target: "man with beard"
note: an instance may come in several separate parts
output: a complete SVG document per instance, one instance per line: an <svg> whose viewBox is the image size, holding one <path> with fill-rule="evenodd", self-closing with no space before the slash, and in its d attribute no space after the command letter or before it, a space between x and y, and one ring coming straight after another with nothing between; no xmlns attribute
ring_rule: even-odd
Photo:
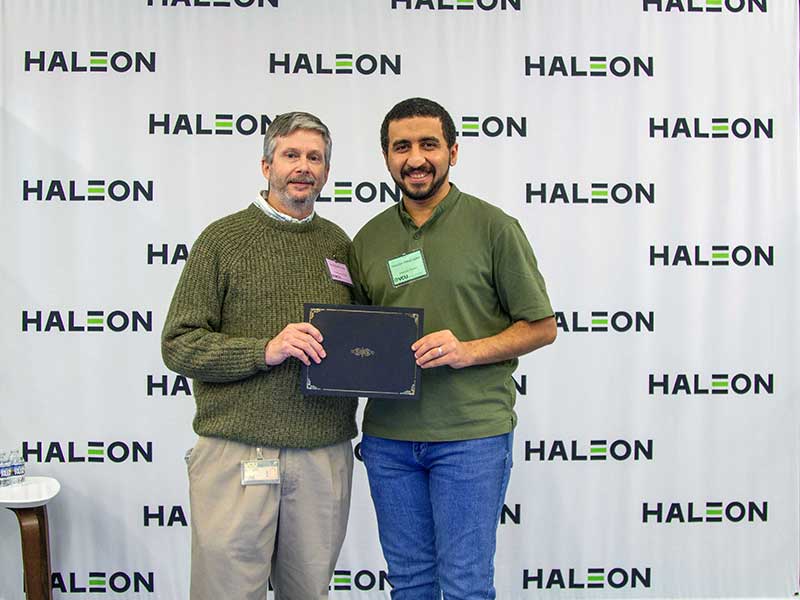
<svg viewBox="0 0 800 600"><path fill-rule="evenodd" d="M518 222L495 207L461 191L449 181L449 169L458 158L454 121L443 107L427 99L413 98L398 103L386 116L381 127L381 143L388 170L403 192L402 201L373 218L354 238L350 262L358 301L377 305L425 308L425 335L410 346L418 363L424 370L419 401L371 399L365 408L361 448L377 516L380 537L395 600L438 599L461 600L495 598L493 579L496 532L511 468L515 391L512 375L519 356L553 342L557 333L553 312L531 248Z"/></svg>
<svg viewBox="0 0 800 600"><path fill-rule="evenodd" d="M197 411L192 425L199 438L188 456L192 537L191 600L264 600L270 577L278 600L316 600L328 597L328 587L345 534L349 510L353 457L351 440L356 434L354 399L300 396L299 387L300 364L320 363L325 357L322 334L314 327L303 322L303 302L350 304L351 292L325 264L345 262L351 241L339 227L314 213L314 204L328 177L332 142L327 127L313 114L296 112L279 115L267 129L261 166L269 185L249 207L212 223L202 232L193 247L174 294L162 335L162 354L167 367L192 379Z"/></svg>

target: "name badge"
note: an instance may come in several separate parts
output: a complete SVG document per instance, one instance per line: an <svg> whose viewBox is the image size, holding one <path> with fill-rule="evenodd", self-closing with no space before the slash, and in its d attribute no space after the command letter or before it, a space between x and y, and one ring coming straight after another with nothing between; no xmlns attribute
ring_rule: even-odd
<svg viewBox="0 0 800 600"><path fill-rule="evenodd" d="M255 459L241 461L241 482L242 486L251 485L276 484L280 483L279 463L279 459Z"/></svg>
<svg viewBox="0 0 800 600"><path fill-rule="evenodd" d="M427 277L428 273L421 248L388 260L387 264L392 284L395 287L399 287Z"/></svg>
<svg viewBox="0 0 800 600"><path fill-rule="evenodd" d="M353 282L348 268L346 264L327 258L325 260L330 275L332 279L350 286L353 286Z"/></svg>

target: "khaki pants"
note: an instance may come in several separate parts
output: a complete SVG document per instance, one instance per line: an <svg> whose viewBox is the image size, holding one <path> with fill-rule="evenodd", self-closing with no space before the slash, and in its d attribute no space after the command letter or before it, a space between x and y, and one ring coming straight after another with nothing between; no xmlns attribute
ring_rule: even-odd
<svg viewBox="0 0 800 600"><path fill-rule="evenodd" d="M192 540L191 581L190 600L262 600L266 598L268 576L272 581L276 600L316 600L328 598L328 587L344 539L349 509L353 462L352 446L350 441L323 448L310 450L261 448L264 459L279 458L281 484L241 486L241 461L256 458L256 447L216 438L200 437L188 459Z"/></svg>

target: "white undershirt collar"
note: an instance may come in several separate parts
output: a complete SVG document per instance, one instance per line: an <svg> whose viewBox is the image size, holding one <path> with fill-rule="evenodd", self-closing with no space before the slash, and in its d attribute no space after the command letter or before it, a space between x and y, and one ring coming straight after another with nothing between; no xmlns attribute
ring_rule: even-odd
<svg viewBox="0 0 800 600"><path fill-rule="evenodd" d="M268 216L279 221L297 223L307 223L311 221L315 215L315 211L313 209L310 215L302 219L298 219L279 211L266 201L266 197L267 191L263 189L252 203L259 208Z"/></svg>

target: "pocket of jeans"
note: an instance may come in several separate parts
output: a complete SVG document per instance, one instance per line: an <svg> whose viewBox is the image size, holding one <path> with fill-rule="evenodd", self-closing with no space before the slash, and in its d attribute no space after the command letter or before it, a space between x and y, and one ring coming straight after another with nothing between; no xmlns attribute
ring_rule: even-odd
<svg viewBox="0 0 800 600"><path fill-rule="evenodd" d="M365 460L365 447L369 445L368 436L362 434L362 438L357 444L358 448L358 452L357 456L363 463Z"/></svg>
<svg viewBox="0 0 800 600"><path fill-rule="evenodd" d="M190 473L195 466L202 452L201 452L203 444L203 438L199 437L194 446L188 449L185 454L184 458L186 465L188 474Z"/></svg>

